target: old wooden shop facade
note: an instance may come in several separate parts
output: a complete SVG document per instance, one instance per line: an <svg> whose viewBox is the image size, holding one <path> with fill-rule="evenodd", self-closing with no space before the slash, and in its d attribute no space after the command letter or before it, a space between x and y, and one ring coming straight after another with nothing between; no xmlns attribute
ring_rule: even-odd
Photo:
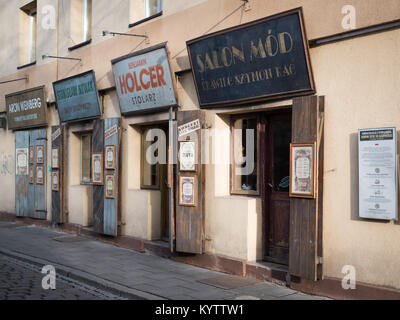
<svg viewBox="0 0 400 320"><path fill-rule="evenodd" d="M355 0L350 7L345 1L294 1L168 0L162 1L140 0L121 1L109 11L103 0L2 1L0 16L14 26L8 35L0 31L7 46L0 54L4 63L0 68L0 178L0 216L92 235L104 235L108 240L140 251L149 250L177 260L240 275L289 283L292 288L333 297L400 297L400 278L396 275L400 264L400 230L398 225L397 154L396 129L400 119L398 94L400 62L398 58L400 6L397 0L386 0L384 8L378 0ZM343 270L356 270L356 290L342 289ZM17 24L9 17L17 15L21 18ZM58 23L51 25L53 13Z"/></svg>

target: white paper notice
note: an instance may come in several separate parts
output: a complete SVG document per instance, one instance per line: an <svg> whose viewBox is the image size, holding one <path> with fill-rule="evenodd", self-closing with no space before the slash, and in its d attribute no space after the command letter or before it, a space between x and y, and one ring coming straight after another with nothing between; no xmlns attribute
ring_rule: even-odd
<svg viewBox="0 0 400 320"><path fill-rule="evenodd" d="M397 168L396 157L397 153L396 142L396 128L380 128L376 129L365 129L359 130L359 216L362 218L386 220L397 220Z"/></svg>

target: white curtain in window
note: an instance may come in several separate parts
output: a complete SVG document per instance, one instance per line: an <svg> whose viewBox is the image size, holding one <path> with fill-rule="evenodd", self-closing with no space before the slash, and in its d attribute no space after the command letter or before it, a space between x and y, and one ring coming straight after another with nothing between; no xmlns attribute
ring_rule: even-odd
<svg viewBox="0 0 400 320"><path fill-rule="evenodd" d="M146 17L149 17L158 13L162 10L162 0L145 0L146 3L145 8L145 13Z"/></svg>

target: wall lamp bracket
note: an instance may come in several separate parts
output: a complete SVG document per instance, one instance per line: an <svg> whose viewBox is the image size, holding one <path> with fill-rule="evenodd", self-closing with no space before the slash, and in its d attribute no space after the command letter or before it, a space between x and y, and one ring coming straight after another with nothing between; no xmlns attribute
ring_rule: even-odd
<svg viewBox="0 0 400 320"><path fill-rule="evenodd" d="M27 74L25 77L11 80L4 81L0 82L0 84L4 84L13 82L25 80L25 81L29 81L29 77Z"/></svg>
<svg viewBox="0 0 400 320"><path fill-rule="evenodd" d="M60 59L69 60L82 61L82 59L80 58L76 58L64 57L56 56L46 55L42 55L42 60L43 60L47 58Z"/></svg>
<svg viewBox="0 0 400 320"><path fill-rule="evenodd" d="M119 35L126 36L137 37L141 37L146 39L146 44L150 43L149 42L149 37L146 32L144 35L140 34L136 34L126 33L114 32L105 30L102 32L103 36L111 35L114 36Z"/></svg>

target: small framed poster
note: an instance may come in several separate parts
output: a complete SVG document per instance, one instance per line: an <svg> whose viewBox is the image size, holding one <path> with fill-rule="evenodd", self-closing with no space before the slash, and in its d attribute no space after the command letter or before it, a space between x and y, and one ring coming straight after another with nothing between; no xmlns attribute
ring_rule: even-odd
<svg viewBox="0 0 400 320"><path fill-rule="evenodd" d="M29 162L30 164L34 164L35 154L34 150L35 150L34 146L31 146L29 150Z"/></svg>
<svg viewBox="0 0 400 320"><path fill-rule="evenodd" d="M28 165L28 156L29 158L28 152L29 152L28 148L20 148L16 149L16 175L19 175L28 176L29 172L27 171L29 170Z"/></svg>
<svg viewBox="0 0 400 320"><path fill-rule="evenodd" d="M92 155L92 183L95 185L103 185L103 153L101 152L93 152Z"/></svg>
<svg viewBox="0 0 400 320"><path fill-rule="evenodd" d="M34 165L31 164L29 167L29 182L30 184L34 184L35 182L35 174Z"/></svg>
<svg viewBox="0 0 400 320"><path fill-rule="evenodd" d="M114 170L115 168L115 158L116 160L115 151L116 149L114 145L109 145L105 147L105 169L110 170Z"/></svg>
<svg viewBox="0 0 400 320"><path fill-rule="evenodd" d="M179 155L180 171L195 171L196 169L196 143L192 141L184 141L179 143Z"/></svg>
<svg viewBox="0 0 400 320"><path fill-rule="evenodd" d="M315 183L316 161L316 143L294 143L290 145L290 197L315 198Z"/></svg>
<svg viewBox="0 0 400 320"><path fill-rule="evenodd" d="M105 177L105 197L109 199L114 199L115 197L115 175L113 174L106 174Z"/></svg>
<svg viewBox="0 0 400 320"><path fill-rule="evenodd" d="M36 184L41 185L45 184L44 183L44 173L45 175L44 169L44 165L37 165L36 168Z"/></svg>
<svg viewBox="0 0 400 320"><path fill-rule="evenodd" d="M36 146L36 164L44 164L44 146L42 145L38 145L40 146Z"/></svg>
<svg viewBox="0 0 400 320"><path fill-rule="evenodd" d="M189 206L194 207L196 206L197 196L196 198L197 192L197 181L196 176L179 176L179 205L182 206Z"/></svg>
<svg viewBox="0 0 400 320"><path fill-rule="evenodd" d="M53 147L52 150L52 168L54 169L58 169L59 167L59 147Z"/></svg>
<svg viewBox="0 0 400 320"><path fill-rule="evenodd" d="M52 191L54 191L58 192L59 190L59 171L52 171Z"/></svg>

